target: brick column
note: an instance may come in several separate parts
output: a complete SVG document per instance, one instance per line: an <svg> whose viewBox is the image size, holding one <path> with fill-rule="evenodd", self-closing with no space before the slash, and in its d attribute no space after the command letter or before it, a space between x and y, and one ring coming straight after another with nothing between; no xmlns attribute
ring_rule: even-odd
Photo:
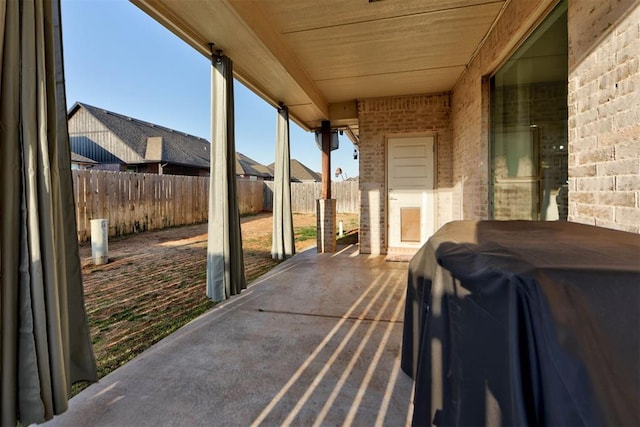
<svg viewBox="0 0 640 427"><path fill-rule="evenodd" d="M316 204L317 232L317 249L318 253L332 253L336 252L336 199L317 199Z"/></svg>
<svg viewBox="0 0 640 427"><path fill-rule="evenodd" d="M331 199L331 130L329 121L322 121L321 136L322 134L322 199Z"/></svg>

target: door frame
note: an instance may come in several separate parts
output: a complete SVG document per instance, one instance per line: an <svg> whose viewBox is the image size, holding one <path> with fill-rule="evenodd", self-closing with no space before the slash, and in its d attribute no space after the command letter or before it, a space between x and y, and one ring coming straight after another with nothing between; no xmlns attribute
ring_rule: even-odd
<svg viewBox="0 0 640 427"><path fill-rule="evenodd" d="M438 197L438 132L423 132L419 133L405 133L395 134L397 133L386 134L384 138L384 251L389 254L390 247L390 218L389 195L389 178L388 174L389 166L389 143L391 139L414 138L433 138L433 169L434 173L433 182L433 206L431 212L433 216L434 232L438 230L438 219L437 215ZM394 247L396 250L414 252L418 249Z"/></svg>

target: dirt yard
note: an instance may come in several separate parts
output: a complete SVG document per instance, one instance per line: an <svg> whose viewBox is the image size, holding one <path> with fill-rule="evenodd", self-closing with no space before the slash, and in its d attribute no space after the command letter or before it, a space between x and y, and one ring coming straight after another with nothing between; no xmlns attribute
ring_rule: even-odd
<svg viewBox="0 0 640 427"><path fill-rule="evenodd" d="M206 296L206 259L207 223L136 234L109 240L109 264L98 266L92 264L90 243L80 244L80 251L86 306L92 339L100 378L120 366L153 344L215 305ZM245 266L248 283L273 268L278 262L271 259L271 240L272 220L270 213L241 218ZM315 245L315 214L294 214L294 229L296 236L296 250L300 251ZM343 221L345 231L358 230L358 215L340 214L337 219Z"/></svg>

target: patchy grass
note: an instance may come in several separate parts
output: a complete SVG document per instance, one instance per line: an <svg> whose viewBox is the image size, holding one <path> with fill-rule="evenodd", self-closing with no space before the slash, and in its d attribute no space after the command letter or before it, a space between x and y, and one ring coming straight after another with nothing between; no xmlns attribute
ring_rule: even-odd
<svg viewBox="0 0 640 427"><path fill-rule="evenodd" d="M309 226L305 227L298 227L294 228L295 240L297 242L301 242L309 240L315 240L317 236L316 226Z"/></svg>
<svg viewBox="0 0 640 427"><path fill-rule="evenodd" d="M178 302L174 307L167 310L154 310L144 313L143 305L136 309L128 307L116 311L111 315L107 317L101 314L88 315L92 340L99 378L103 377L112 371L126 363L151 346L205 312L216 304L206 298L193 298L185 297L185 301ZM90 384L83 382L75 384L72 389L72 394L76 394Z"/></svg>

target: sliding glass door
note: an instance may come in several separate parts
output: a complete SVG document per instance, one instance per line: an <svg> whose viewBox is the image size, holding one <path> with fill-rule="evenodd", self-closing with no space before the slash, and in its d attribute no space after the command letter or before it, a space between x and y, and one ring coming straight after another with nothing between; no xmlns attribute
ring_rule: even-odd
<svg viewBox="0 0 640 427"><path fill-rule="evenodd" d="M567 64L567 0L561 2L491 79L491 210L493 219L567 220L567 181L568 177L567 92L568 71Z"/></svg>

